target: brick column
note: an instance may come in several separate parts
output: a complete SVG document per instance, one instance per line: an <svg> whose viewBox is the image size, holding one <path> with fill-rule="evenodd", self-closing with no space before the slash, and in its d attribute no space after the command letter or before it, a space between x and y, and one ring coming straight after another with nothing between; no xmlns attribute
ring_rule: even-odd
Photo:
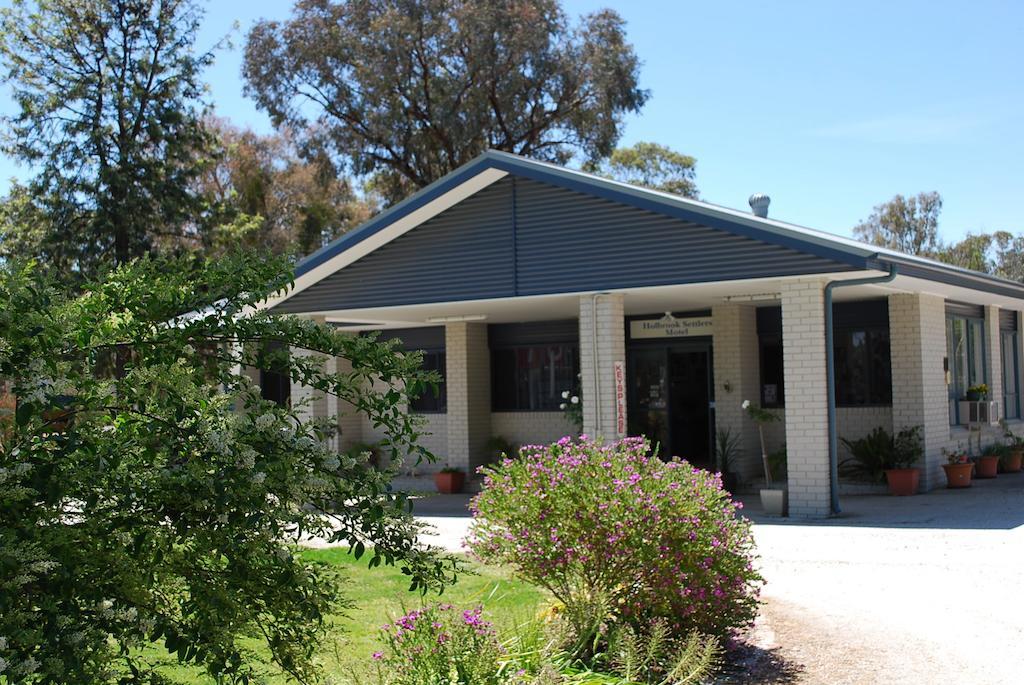
<svg viewBox="0 0 1024 685"><path fill-rule="evenodd" d="M624 295L620 294L602 294L595 297L587 295L580 297L579 335L581 384L583 405L583 432L592 437L616 438L616 410L614 362L625 361Z"/></svg>
<svg viewBox="0 0 1024 685"><path fill-rule="evenodd" d="M756 308L748 305L732 304L723 304L712 307L713 331L713 349L715 389L715 418L716 430L730 429L732 435L739 438L739 452L731 468L745 479L755 477L761 472L760 449L756 424L746 418L741 406L745 399L756 404L760 403L759 353L756 322Z"/></svg>
<svg viewBox="0 0 1024 685"><path fill-rule="evenodd" d="M320 392L311 387L292 381L291 388L291 403L303 421L318 420L332 417L337 418L339 414L339 401L337 397ZM326 373L337 373L338 358L330 357L306 350L292 347L289 354L294 358L307 358L316 360ZM339 444L338 436L337 435L329 442L336 450Z"/></svg>
<svg viewBox="0 0 1024 685"><path fill-rule="evenodd" d="M827 424L827 392L824 314L824 281L817 279L799 279L783 283L781 291L783 329L787 462L790 515L796 517L823 517L829 514L830 502Z"/></svg>
<svg viewBox="0 0 1024 685"><path fill-rule="evenodd" d="M447 455L437 455L452 466L464 468L472 475L476 468L486 462L486 444L490 436L490 410L491 402L490 379L490 359L486 324L459 322L445 325L447 414Z"/></svg>
<svg viewBox="0 0 1024 685"><path fill-rule="evenodd" d="M1004 416L1003 397L1003 389L1000 322L1000 307L988 304L985 308L985 328L986 366L987 384L989 388L988 399L997 402L1000 419Z"/></svg>
<svg viewBox="0 0 1024 685"><path fill-rule="evenodd" d="M922 469L921 488L926 491L945 484L945 479L941 466L945 462L941 450L948 445L950 432L948 400L943 361L946 356L945 301L941 296L913 293L899 293L888 296L893 402L892 416L894 432L913 426L922 426L925 455L924 462L918 465Z"/></svg>
<svg viewBox="0 0 1024 685"><path fill-rule="evenodd" d="M344 450L348 449L354 444L362 441L362 418L351 403L337 400L338 411L337 416L339 447ZM335 365L334 373L349 373L353 370L351 360L339 357L334 359Z"/></svg>

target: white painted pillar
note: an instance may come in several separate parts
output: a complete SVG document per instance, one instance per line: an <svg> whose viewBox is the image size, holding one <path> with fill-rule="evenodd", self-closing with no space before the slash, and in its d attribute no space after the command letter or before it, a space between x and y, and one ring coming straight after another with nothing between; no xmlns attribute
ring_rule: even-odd
<svg viewBox="0 0 1024 685"><path fill-rule="evenodd" d="M625 370L625 338L624 295L616 294L581 295L579 303L580 349L580 365L583 411L583 432L592 437L602 437L611 440L624 436L625 430L620 430L617 406L625 407L624 397L617 405L615 366Z"/></svg>

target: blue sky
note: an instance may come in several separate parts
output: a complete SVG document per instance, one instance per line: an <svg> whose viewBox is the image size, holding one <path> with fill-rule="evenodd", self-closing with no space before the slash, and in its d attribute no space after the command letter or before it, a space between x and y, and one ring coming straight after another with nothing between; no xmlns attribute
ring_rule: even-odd
<svg viewBox="0 0 1024 685"><path fill-rule="evenodd" d="M771 217L844 234L878 204L898 193L938 190L945 200L941 226L944 237L954 239L969 231L1024 230L1022 195L1024 188L1024 2L838 2L681 2L564 0L570 16L612 6L626 19L628 34L643 62L642 85L653 92L643 112L628 119L623 142L656 141L697 157L697 181L704 200L746 210L746 198L756 190L772 195ZM258 18L286 18L292 3L280 0L212 1L201 40L210 45L238 23L234 50L222 53L207 76L216 113L259 130L269 130L269 120L242 94L240 45L246 29ZM0 158L0 180L27 173L9 160Z"/></svg>

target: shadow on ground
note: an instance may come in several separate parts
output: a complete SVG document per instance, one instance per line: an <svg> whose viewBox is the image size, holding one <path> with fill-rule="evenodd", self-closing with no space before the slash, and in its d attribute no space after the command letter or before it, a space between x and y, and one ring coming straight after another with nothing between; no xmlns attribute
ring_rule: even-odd
<svg viewBox="0 0 1024 685"><path fill-rule="evenodd" d="M468 508L472 495L466 494L443 495L438 494L423 496L412 495L413 515L419 517L456 518L465 518L471 516Z"/></svg>
<svg viewBox="0 0 1024 685"><path fill-rule="evenodd" d="M848 496L840 498L841 514L826 519L782 518L764 514L757 495L741 495L740 499L744 502L744 514L758 525L799 525L857 527L988 530L1010 530L1024 525L1024 472L999 475L996 479L975 479L967 489L937 489L927 493L908 497L896 497L885 495L866 495Z"/></svg>
<svg viewBox="0 0 1024 685"><path fill-rule="evenodd" d="M715 685L738 684L769 685L791 683L797 683L804 670L800 665L785 658L778 647L767 649L746 643L741 643L728 653L727 663L714 678L711 682Z"/></svg>

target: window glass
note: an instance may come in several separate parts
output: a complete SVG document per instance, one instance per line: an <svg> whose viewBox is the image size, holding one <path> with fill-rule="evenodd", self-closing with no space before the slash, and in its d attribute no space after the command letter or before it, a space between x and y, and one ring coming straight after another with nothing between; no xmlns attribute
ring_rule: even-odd
<svg viewBox="0 0 1024 685"><path fill-rule="evenodd" d="M760 340L761 394L761 406L778 408L784 406L784 377L783 348L781 336L769 335L762 335Z"/></svg>
<svg viewBox="0 0 1024 685"><path fill-rule="evenodd" d="M889 331L885 328L846 328L834 330L834 346L836 381L836 401L839 406L889 405L892 399Z"/></svg>
<svg viewBox="0 0 1024 685"><path fill-rule="evenodd" d="M948 392L950 424L960 424L959 401L965 398L969 387L986 382L985 365L984 323L982 319L957 316L947 316L947 359L949 379Z"/></svg>
<svg viewBox="0 0 1024 685"><path fill-rule="evenodd" d="M494 411L557 411L563 402L562 391L578 392L578 366L576 346L571 344L550 344L497 348L492 350L492 407Z"/></svg>
<svg viewBox="0 0 1024 685"><path fill-rule="evenodd" d="M436 390L432 387L427 387L421 395L410 402L410 409L415 412L422 413L444 413L446 409L446 385L445 381L446 369L446 356L444 350L424 350L423 355L423 369L436 372L440 377Z"/></svg>
<svg viewBox="0 0 1024 685"><path fill-rule="evenodd" d="M262 398L276 403L281 406L288 406L290 402L291 379L288 374L266 369L260 369L259 381ZM274 341L264 344L264 354L268 365L273 365L276 356L277 368L281 368L280 364L284 362L279 356L287 354L287 350L282 343Z"/></svg>
<svg viewBox="0 0 1024 685"><path fill-rule="evenodd" d="M836 329L834 335L834 345L836 380L836 406L890 405L892 401L892 391L889 330L884 327L874 328L850 328ZM784 375L783 346L781 337L772 335L761 335L760 340L761 404L765 407L784 407Z"/></svg>

